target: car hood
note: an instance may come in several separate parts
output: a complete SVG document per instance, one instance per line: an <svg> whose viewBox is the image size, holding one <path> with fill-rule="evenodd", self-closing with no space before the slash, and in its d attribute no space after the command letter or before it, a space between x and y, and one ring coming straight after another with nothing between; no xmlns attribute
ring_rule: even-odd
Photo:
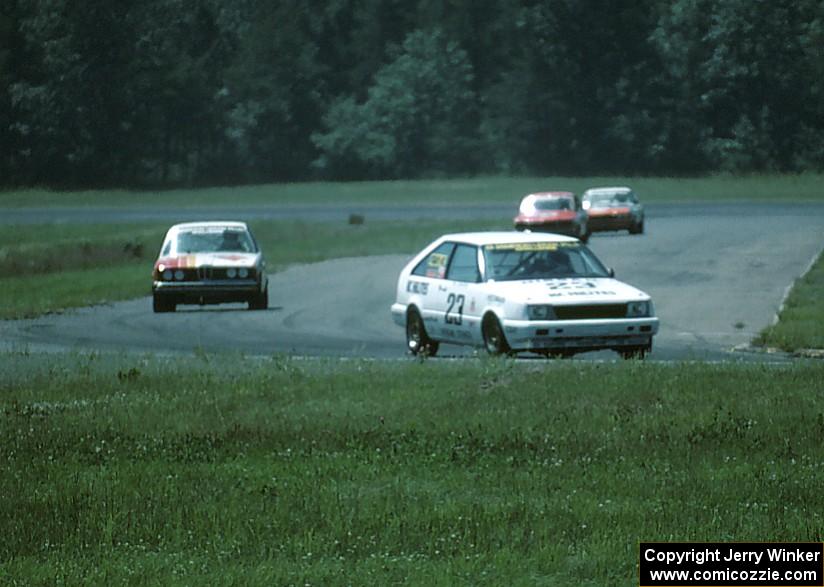
<svg viewBox="0 0 824 587"><path fill-rule="evenodd" d="M614 205L612 206L591 207L587 212L591 215L609 215L626 214L630 212L631 208L627 205Z"/></svg>
<svg viewBox="0 0 824 587"><path fill-rule="evenodd" d="M171 257L159 258L155 265L163 264L168 268L193 268L203 266L230 267L253 267L258 263L261 253L225 252L217 252L215 253L195 253Z"/></svg>
<svg viewBox="0 0 824 587"><path fill-rule="evenodd" d="M487 288L491 294L519 303L595 303L600 302L607 303L649 300L650 296L638 289L613 278L563 278L557 279L508 281L502 282L487 282Z"/></svg>

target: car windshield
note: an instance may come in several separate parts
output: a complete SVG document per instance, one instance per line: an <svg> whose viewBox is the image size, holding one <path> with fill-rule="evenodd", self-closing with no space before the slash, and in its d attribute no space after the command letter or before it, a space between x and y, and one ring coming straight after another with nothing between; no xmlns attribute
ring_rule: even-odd
<svg viewBox="0 0 824 587"><path fill-rule="evenodd" d="M595 277L609 277L609 272L588 248L577 242L533 242L529 243L511 243L488 245L483 248L485 260L487 281L495 281Z"/></svg>
<svg viewBox="0 0 824 587"><path fill-rule="evenodd" d="M180 232L177 237L177 244L176 249L179 254L213 252L244 252L249 253L255 251L254 242L247 231L240 229L217 227L219 228L196 229Z"/></svg>
<svg viewBox="0 0 824 587"><path fill-rule="evenodd" d="M631 201L630 193L626 192L615 193L593 194L586 197L593 207L625 206Z"/></svg>
<svg viewBox="0 0 824 587"><path fill-rule="evenodd" d="M534 204L535 209L539 211L566 210L573 209L570 200L565 198L544 198L542 199L537 199Z"/></svg>

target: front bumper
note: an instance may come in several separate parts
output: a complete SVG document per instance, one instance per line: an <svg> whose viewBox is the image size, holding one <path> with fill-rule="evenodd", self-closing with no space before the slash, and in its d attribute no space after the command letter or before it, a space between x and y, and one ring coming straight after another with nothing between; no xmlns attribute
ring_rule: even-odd
<svg viewBox="0 0 824 587"><path fill-rule="evenodd" d="M580 235L580 228L577 223L570 221L548 221L544 222L516 222L516 229L521 230L528 230L534 232L546 232L576 237Z"/></svg>
<svg viewBox="0 0 824 587"><path fill-rule="evenodd" d="M635 223L633 216L629 214L615 215L589 216L588 221L588 227L590 231L629 230Z"/></svg>
<svg viewBox="0 0 824 587"><path fill-rule="evenodd" d="M163 296L174 302L183 304L188 303L207 304L237 302L244 302L261 293L261 287L259 282L253 279L233 279L231 280L209 280L180 282L154 281L152 288L154 294Z"/></svg>
<svg viewBox="0 0 824 587"><path fill-rule="evenodd" d="M548 321L504 320L502 326L509 345L516 350L571 350L580 351L647 347L651 346L653 336L658 332L659 322L657 317L612 319Z"/></svg>

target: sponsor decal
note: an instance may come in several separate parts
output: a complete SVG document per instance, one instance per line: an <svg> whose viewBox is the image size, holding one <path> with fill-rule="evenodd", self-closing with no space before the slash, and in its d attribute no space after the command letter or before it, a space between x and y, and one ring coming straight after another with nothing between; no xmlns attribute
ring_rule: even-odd
<svg viewBox="0 0 824 587"><path fill-rule="evenodd" d="M617 294L611 290L597 290L597 284L590 281L579 279L569 279L565 280L555 280L547 281L546 284L550 292L549 297L572 296L612 296Z"/></svg>
<svg viewBox="0 0 824 587"><path fill-rule="evenodd" d="M428 283L419 281L409 280L406 287L406 291L410 293L416 293L422 295L428 295Z"/></svg>
<svg viewBox="0 0 824 587"><path fill-rule="evenodd" d="M558 291L550 292L547 296L553 298L557 297L578 296L613 296L617 294L613 291L605 290L568 290L566 291Z"/></svg>
<svg viewBox="0 0 824 587"><path fill-rule="evenodd" d="M446 268L448 261L448 257L446 254L436 253L432 253L429 257L427 263L426 277L437 278L442 278L445 276Z"/></svg>
<svg viewBox="0 0 824 587"><path fill-rule="evenodd" d="M573 289L593 289L598 286L590 281L578 279L568 279L566 280L553 280L545 282L550 290Z"/></svg>
<svg viewBox="0 0 824 587"><path fill-rule="evenodd" d="M577 248L581 245L576 242L530 242L526 243L503 243L488 245L484 247L485 250L496 251L513 251L520 252L524 251L528 252L535 251L554 251L563 248Z"/></svg>

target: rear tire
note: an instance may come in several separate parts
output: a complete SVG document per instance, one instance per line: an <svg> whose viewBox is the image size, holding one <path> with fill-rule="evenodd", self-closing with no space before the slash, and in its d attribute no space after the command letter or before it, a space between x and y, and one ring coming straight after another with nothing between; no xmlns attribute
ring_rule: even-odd
<svg viewBox="0 0 824 587"><path fill-rule="evenodd" d="M153 311L156 313L161 313L174 312L176 309L176 304L169 299L169 297L155 292L153 295Z"/></svg>
<svg viewBox="0 0 824 587"><path fill-rule="evenodd" d="M499 321L497 317L493 314L489 314L483 319L482 328L482 334L486 351L491 355L496 356L511 353L511 348L507 342Z"/></svg>
<svg viewBox="0 0 824 587"><path fill-rule="evenodd" d="M644 222L643 218L640 222L630 227L629 232L631 234L643 234L644 232Z"/></svg>
<svg viewBox="0 0 824 587"><path fill-rule="evenodd" d="M417 310L413 309L408 311L406 319L406 328L407 348L412 355L417 355L427 357L436 355L439 348L439 343L431 339L426 332L422 318Z"/></svg>

